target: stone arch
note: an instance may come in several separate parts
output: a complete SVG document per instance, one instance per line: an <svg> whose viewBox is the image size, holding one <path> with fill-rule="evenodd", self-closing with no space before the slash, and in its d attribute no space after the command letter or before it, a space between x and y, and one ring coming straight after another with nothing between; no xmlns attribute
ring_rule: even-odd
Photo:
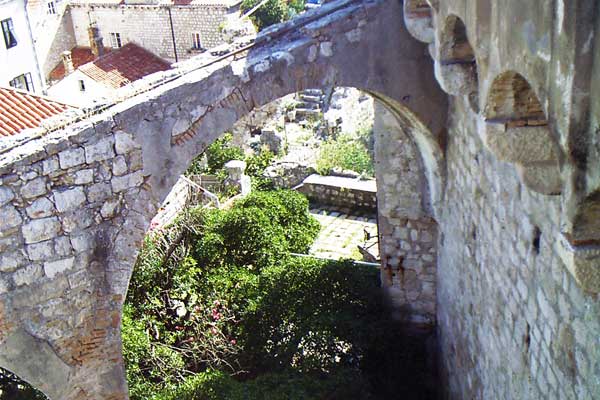
<svg viewBox="0 0 600 400"><path fill-rule="evenodd" d="M439 180L430 191L440 200L443 190L444 152L447 99L435 80L425 45L414 40L403 25L402 5L393 0L377 0L370 2L335 1L261 33L253 47L224 58L207 60L201 57L181 63L177 70L136 82L135 88L149 88L90 118L3 152L0 162L0 234L0 345L12 336L31 337L53 351L19 349L20 354L39 364L58 358L69 371L54 379L65 391L53 397L69 400L92 399L126 400L127 395L120 341L120 315L135 260L151 218L191 160L248 111L285 95L312 87L346 86L359 88L383 98L421 149L430 153L422 158L431 164L428 174ZM0 365L12 366L4 357L10 350L0 347ZM35 376L21 375L45 391Z"/></svg>
<svg viewBox="0 0 600 400"><path fill-rule="evenodd" d="M469 41L465 24L457 15L450 15L444 21L436 36L435 67L436 75L443 89L449 94L455 96L462 95L466 95L473 110L479 112L478 77L478 72L475 52Z"/></svg>
<svg viewBox="0 0 600 400"><path fill-rule="evenodd" d="M497 76L494 80L489 90L484 115L486 123L486 146L501 160L516 164L520 175L526 186L537 192L545 194L559 194L562 188L562 181L559 163L560 152L558 144L553 137L543 107L529 82L520 74L514 71L506 71Z"/></svg>
<svg viewBox="0 0 600 400"><path fill-rule="evenodd" d="M65 397L70 368L58 357L47 343L36 338L22 329L17 329L8 335L0 345L0 364L17 376L45 394L49 400L57 400ZM23 357L23 354L29 354L34 352L42 356L37 358L29 357Z"/></svg>

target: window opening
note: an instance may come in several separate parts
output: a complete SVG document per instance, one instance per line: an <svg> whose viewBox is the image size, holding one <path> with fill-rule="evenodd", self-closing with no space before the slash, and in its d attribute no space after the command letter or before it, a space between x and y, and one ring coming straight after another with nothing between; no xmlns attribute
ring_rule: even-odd
<svg viewBox="0 0 600 400"><path fill-rule="evenodd" d="M110 39L111 47L114 48L118 48L122 47L122 45L120 33L116 33L112 32L111 34L110 32Z"/></svg>
<svg viewBox="0 0 600 400"><path fill-rule="evenodd" d="M11 48L17 45L17 41L12 20L11 18L6 19L1 21L4 40L7 49Z"/></svg>
<svg viewBox="0 0 600 400"><path fill-rule="evenodd" d="M86 90L85 86L85 82L82 80L78 80L79 89L82 93L83 92Z"/></svg>
<svg viewBox="0 0 600 400"><path fill-rule="evenodd" d="M9 82L9 85L17 89L26 90L30 92L34 92L34 88L32 78L30 73L27 73L16 77Z"/></svg>
<svg viewBox="0 0 600 400"><path fill-rule="evenodd" d="M47 10L48 14L52 14L52 15L56 14L55 2L53 1L51 1L47 3Z"/></svg>
<svg viewBox="0 0 600 400"><path fill-rule="evenodd" d="M196 49L202 49L201 39L200 37L200 33L194 33L192 34L193 44L193 48Z"/></svg>

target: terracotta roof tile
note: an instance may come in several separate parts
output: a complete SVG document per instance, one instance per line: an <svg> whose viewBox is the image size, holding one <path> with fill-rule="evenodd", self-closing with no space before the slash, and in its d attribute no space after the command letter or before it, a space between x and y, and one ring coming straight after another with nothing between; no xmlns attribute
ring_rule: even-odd
<svg viewBox="0 0 600 400"><path fill-rule="evenodd" d="M128 43L122 47L107 54L94 61L81 66L79 70L96 81L111 87L118 88L126 85L131 82L138 80L149 74L170 69L170 64L152 53L132 43Z"/></svg>
<svg viewBox="0 0 600 400"><path fill-rule="evenodd" d="M41 121L45 119L61 113L71 107L44 97L39 96L15 89L0 87L0 137L14 135L27 128L34 128L39 126Z"/></svg>
<svg viewBox="0 0 600 400"><path fill-rule="evenodd" d="M71 56L74 67L76 69L85 64L90 62L94 60L94 55L89 47L75 47L71 49ZM63 62L61 60L56 66L50 73L49 76L50 80L59 80L63 79L65 75L65 71ZM109 47L105 47L105 54L113 50Z"/></svg>

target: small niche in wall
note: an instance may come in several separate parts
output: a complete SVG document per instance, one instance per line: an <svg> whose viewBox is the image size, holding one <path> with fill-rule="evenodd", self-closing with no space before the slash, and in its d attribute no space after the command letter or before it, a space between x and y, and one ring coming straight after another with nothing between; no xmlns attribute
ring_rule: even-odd
<svg viewBox="0 0 600 400"><path fill-rule="evenodd" d="M539 255L540 253L540 247L541 235L542 233L539 227L535 226L533 231L532 238L532 248L535 255Z"/></svg>

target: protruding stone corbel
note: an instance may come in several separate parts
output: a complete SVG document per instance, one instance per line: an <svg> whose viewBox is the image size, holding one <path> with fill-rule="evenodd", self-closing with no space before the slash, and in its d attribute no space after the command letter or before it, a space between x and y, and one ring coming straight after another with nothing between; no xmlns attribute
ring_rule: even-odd
<svg viewBox="0 0 600 400"><path fill-rule="evenodd" d="M596 294L600 292L600 242L597 241L585 243L576 241L570 234L562 233L557 244L558 252L567 268L583 291Z"/></svg>

